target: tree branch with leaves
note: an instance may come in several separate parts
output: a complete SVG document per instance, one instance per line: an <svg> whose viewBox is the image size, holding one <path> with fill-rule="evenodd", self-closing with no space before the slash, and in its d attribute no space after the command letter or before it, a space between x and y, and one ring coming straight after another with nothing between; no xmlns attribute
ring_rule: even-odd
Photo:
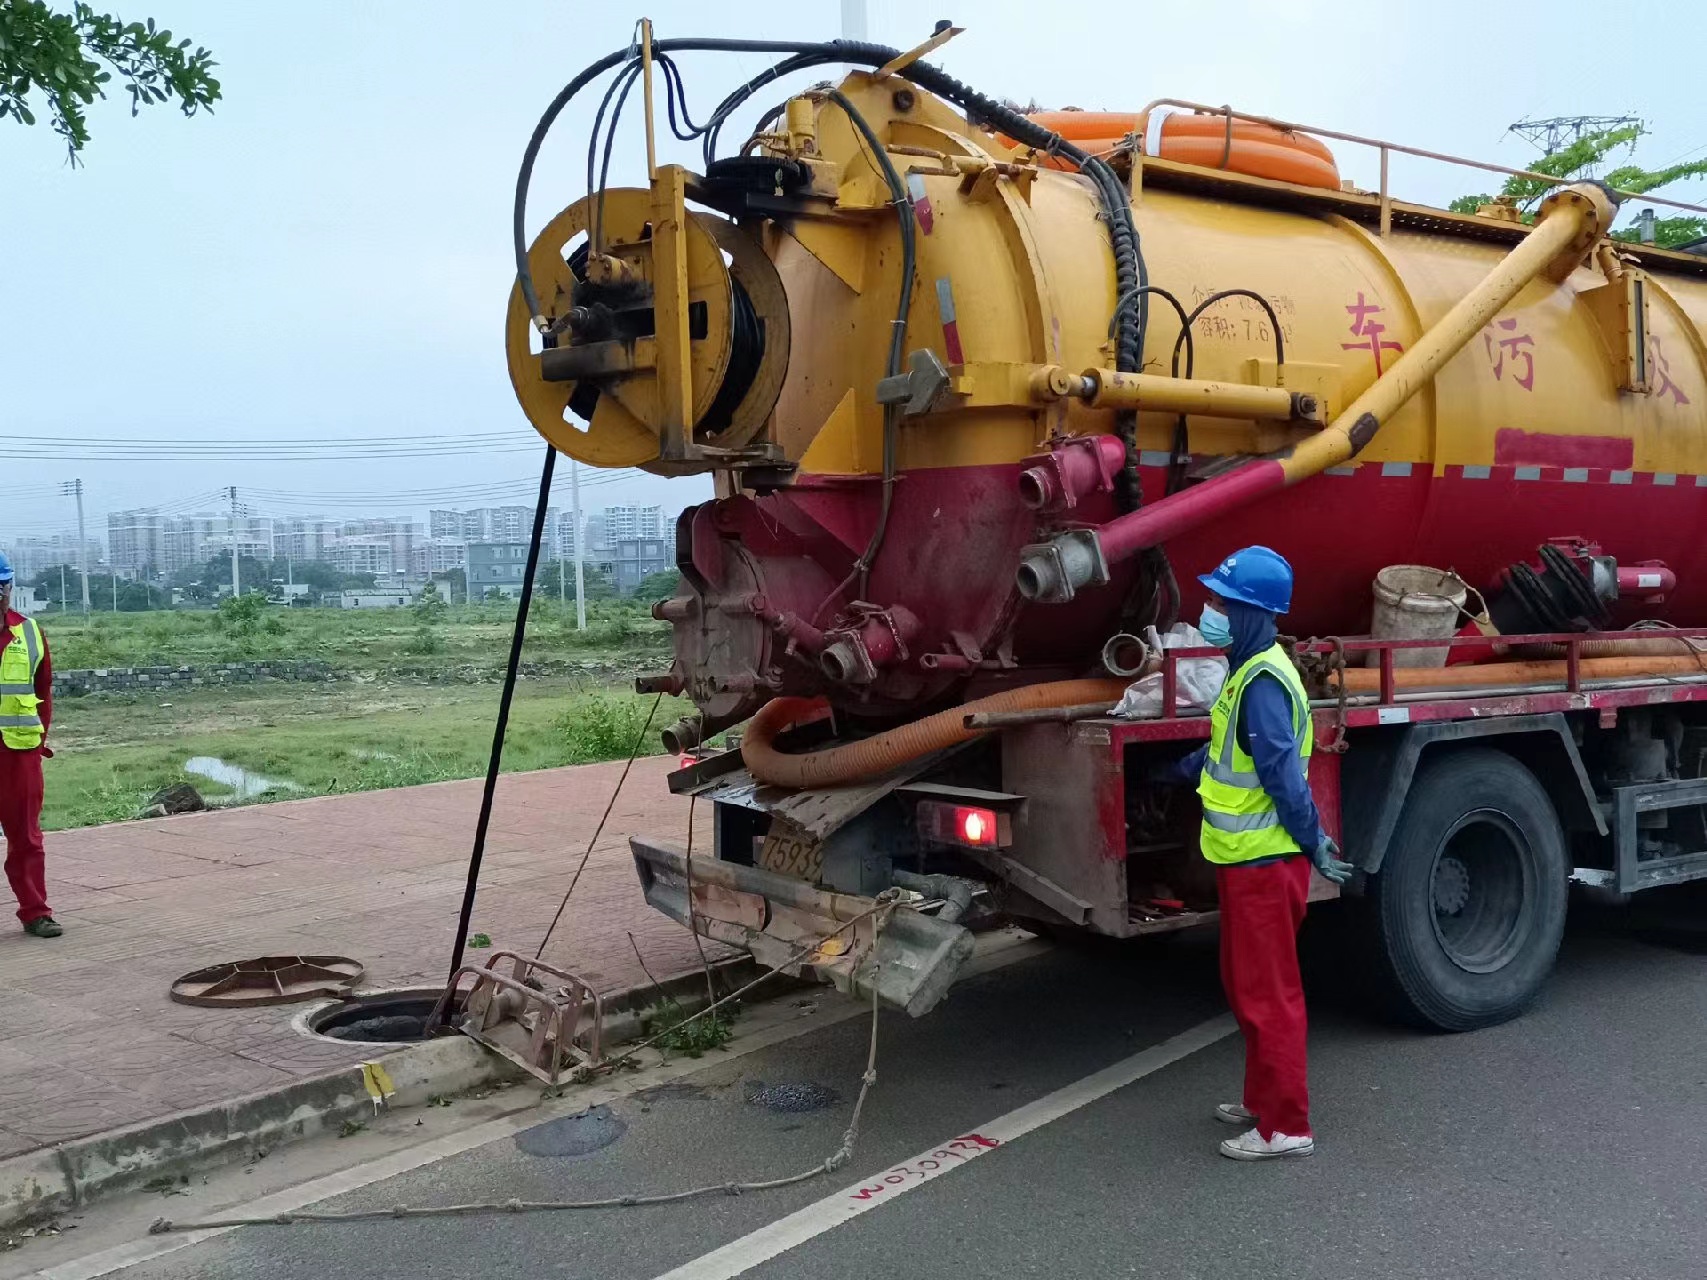
<svg viewBox="0 0 1707 1280"><path fill-rule="evenodd" d="M1557 183L1538 178L1511 177L1503 185L1498 197L1486 194L1465 196L1452 201L1449 207L1454 212L1474 214L1481 206L1499 201L1515 205L1523 222L1533 223L1538 203L1561 183L1596 177L1595 171L1614 152L1624 147L1632 151L1645 130L1637 124L1587 133L1559 151L1545 155L1530 166L1531 171L1558 179ZM1707 158L1649 170L1631 163L1612 169L1597 179L1610 186L1631 193L1644 194L1678 181L1707 174ZM1655 245L1663 248L1684 244L1707 235L1707 218L1696 216L1662 217L1654 221ZM1611 232L1612 238L1633 243L1640 239L1641 229L1633 226Z"/></svg>
<svg viewBox="0 0 1707 1280"><path fill-rule="evenodd" d="M133 118L146 106L175 100L187 117L210 109L222 94L211 52L183 38L174 43L172 31L157 27L154 19L129 23L79 2L68 12L55 10L42 0L0 0L0 116L33 126L38 118L31 101L43 101L52 128L66 143L69 161L75 165L90 137L85 111L97 98L105 98L115 75L130 97Z"/></svg>

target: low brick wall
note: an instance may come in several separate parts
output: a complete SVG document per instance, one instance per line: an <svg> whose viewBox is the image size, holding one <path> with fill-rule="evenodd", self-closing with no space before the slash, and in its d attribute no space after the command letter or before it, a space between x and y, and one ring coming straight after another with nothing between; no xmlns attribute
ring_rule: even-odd
<svg viewBox="0 0 1707 1280"><path fill-rule="evenodd" d="M311 660L271 660L170 667L123 667L77 670L54 670L54 691L56 696L73 696L92 693L148 691L162 689L256 683L270 680L293 681L325 681L335 678L328 663Z"/></svg>

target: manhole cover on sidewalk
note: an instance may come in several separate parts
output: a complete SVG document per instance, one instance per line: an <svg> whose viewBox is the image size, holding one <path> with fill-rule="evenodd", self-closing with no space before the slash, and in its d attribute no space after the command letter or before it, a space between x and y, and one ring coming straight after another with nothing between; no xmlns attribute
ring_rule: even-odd
<svg viewBox="0 0 1707 1280"><path fill-rule="evenodd" d="M338 997L348 993L364 973L363 965L351 958L336 956L271 956L214 965L184 975L173 982L169 993L175 1002L204 1007L248 1007L289 1003L317 997Z"/></svg>

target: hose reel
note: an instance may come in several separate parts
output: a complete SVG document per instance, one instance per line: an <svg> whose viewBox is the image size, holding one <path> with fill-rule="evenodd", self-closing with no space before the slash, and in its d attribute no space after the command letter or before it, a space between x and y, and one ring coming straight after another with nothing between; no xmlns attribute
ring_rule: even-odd
<svg viewBox="0 0 1707 1280"><path fill-rule="evenodd" d="M512 291L506 328L507 361L513 387L529 420L555 447L580 462L599 467L636 467L664 475L692 474L719 467L772 461L772 451L758 441L780 394L788 363L790 328L786 295L775 267L749 231L711 213L681 210L680 218L661 217L657 190L610 188L571 205L552 219L529 249L529 262L548 329L542 334L532 324L519 287ZM679 326L659 326L660 290L671 287L672 271L686 303L685 350ZM671 403L685 405L685 412L672 415Z"/></svg>

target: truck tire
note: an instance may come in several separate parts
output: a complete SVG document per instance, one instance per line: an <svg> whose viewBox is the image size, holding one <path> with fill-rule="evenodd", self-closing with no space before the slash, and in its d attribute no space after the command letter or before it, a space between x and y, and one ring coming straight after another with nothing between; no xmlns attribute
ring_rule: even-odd
<svg viewBox="0 0 1707 1280"><path fill-rule="evenodd" d="M1414 779L1380 870L1371 880L1366 902L1374 932L1375 974L1383 1001L1400 1020L1445 1031L1464 1031L1497 1024L1516 1016L1532 1001L1554 964L1565 924L1569 866L1561 823L1546 790L1526 767L1502 751L1480 748L1455 752L1422 765Z"/></svg>

